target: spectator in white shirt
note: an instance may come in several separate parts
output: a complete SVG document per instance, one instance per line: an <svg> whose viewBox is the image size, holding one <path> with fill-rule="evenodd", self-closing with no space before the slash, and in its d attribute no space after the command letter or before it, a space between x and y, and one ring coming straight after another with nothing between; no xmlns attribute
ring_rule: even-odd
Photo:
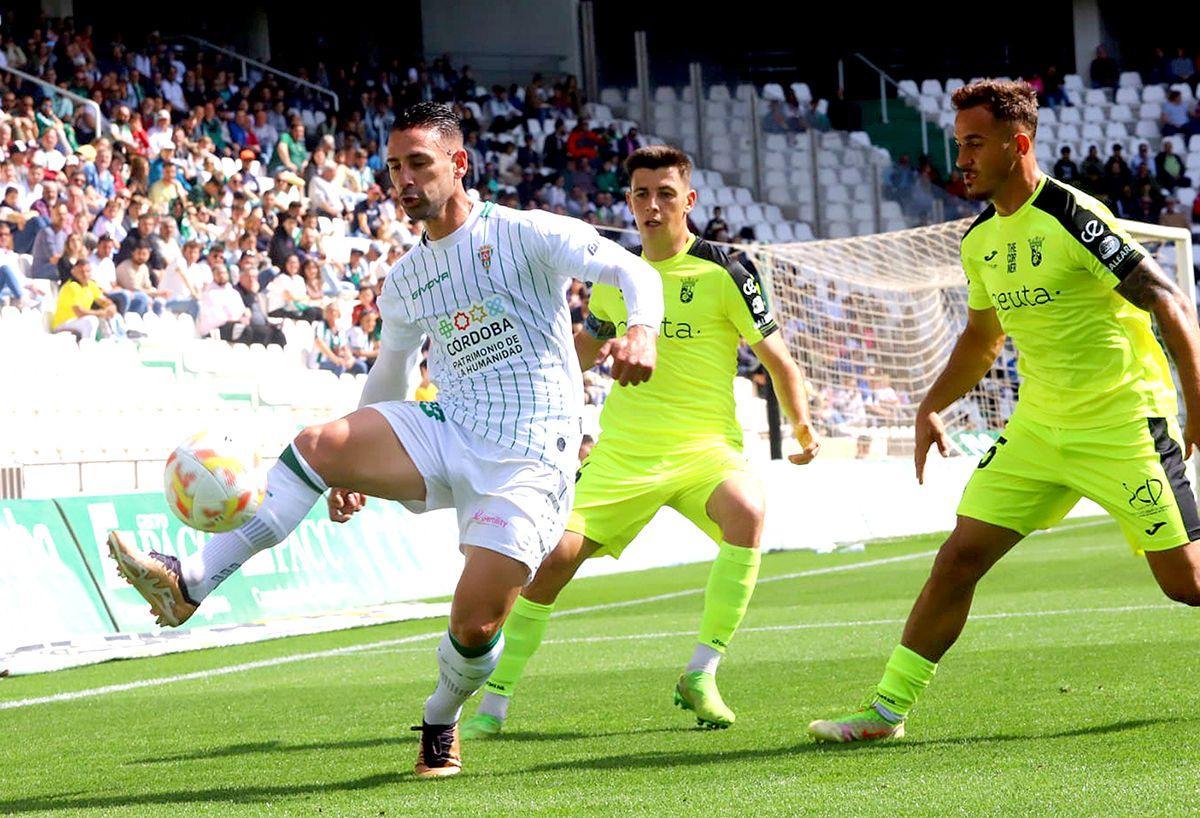
<svg viewBox="0 0 1200 818"><path fill-rule="evenodd" d="M179 75L175 66L171 65L168 69L166 77L160 85L160 90L164 99L177 111L186 112L187 106L182 86L178 79Z"/></svg>
<svg viewBox="0 0 1200 818"><path fill-rule="evenodd" d="M154 124L147 133L149 144L149 155L154 156L159 156L164 148L174 148L174 129L171 123L171 113L164 107L156 115Z"/></svg>
<svg viewBox="0 0 1200 818"><path fill-rule="evenodd" d="M199 304L199 315L196 326L198 334L202 337L208 336L215 328L223 341L233 341L250 321L250 313L243 302L242 296L230 282L228 272L224 264L218 263L213 270L213 280L204 287Z"/></svg>
<svg viewBox="0 0 1200 818"><path fill-rule="evenodd" d="M336 165L332 163L325 163L321 168L319 174L313 177L308 186L308 194L311 206L318 214L332 218L341 218L345 212L345 204L340 191L333 181L337 171Z"/></svg>
<svg viewBox="0 0 1200 818"><path fill-rule="evenodd" d="M38 303L48 290L31 284L23 275L19 258L12 248L12 229L7 223L0 223L0 300L6 299L19 309Z"/></svg>
<svg viewBox="0 0 1200 818"><path fill-rule="evenodd" d="M200 244L192 240L185 243L179 257L170 262L163 272L160 284L167 293L167 308L176 313L187 313L195 319L199 312L201 294L206 286L213 280L214 276L208 265L200 263Z"/></svg>
<svg viewBox="0 0 1200 818"><path fill-rule="evenodd" d="M375 337L379 315L373 310L364 310L359 315L357 324L351 327L347 334L347 345L356 362L361 362L368 372L379 355L380 341Z"/></svg>

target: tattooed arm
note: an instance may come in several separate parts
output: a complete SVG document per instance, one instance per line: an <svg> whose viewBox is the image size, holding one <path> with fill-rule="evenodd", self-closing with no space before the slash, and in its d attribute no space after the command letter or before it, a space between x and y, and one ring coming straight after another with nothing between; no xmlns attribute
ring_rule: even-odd
<svg viewBox="0 0 1200 818"><path fill-rule="evenodd" d="M1186 411L1185 444L1187 448L1186 456L1191 456L1192 446L1200 446L1200 333L1195 306L1172 280L1166 276L1152 258L1146 257L1116 286L1116 291L1132 304L1153 314L1168 351L1177 368Z"/></svg>

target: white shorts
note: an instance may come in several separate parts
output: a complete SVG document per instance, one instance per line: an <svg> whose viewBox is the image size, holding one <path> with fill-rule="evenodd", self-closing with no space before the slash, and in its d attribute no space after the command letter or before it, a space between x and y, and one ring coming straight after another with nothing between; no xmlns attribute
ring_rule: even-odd
<svg viewBox="0 0 1200 818"><path fill-rule="evenodd" d="M521 456L510 449L483 438L453 421L433 402L390 401L368 405L387 420L424 479L427 499L402 503L414 513L452 507L457 510L461 546L471 545L502 553L528 566L530 580L543 560L556 547L564 531L573 501L580 432L568 439L559 463L548 463L538 458Z"/></svg>

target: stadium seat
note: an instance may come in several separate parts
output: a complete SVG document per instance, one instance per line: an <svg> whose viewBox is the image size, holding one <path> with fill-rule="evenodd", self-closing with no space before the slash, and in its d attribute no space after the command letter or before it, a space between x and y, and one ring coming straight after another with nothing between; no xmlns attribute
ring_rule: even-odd
<svg viewBox="0 0 1200 818"><path fill-rule="evenodd" d="M1135 135L1140 138L1147 139L1153 139L1160 136L1160 128L1157 122L1143 119L1138 122L1135 128Z"/></svg>
<svg viewBox="0 0 1200 818"><path fill-rule="evenodd" d="M1058 119L1060 124L1070 124L1081 125L1083 122L1083 118L1079 108L1073 107L1065 107L1058 110Z"/></svg>
<svg viewBox="0 0 1200 818"><path fill-rule="evenodd" d="M1143 83L1141 76L1137 71L1126 71L1119 74L1119 89L1131 88L1136 89L1141 88Z"/></svg>
<svg viewBox="0 0 1200 818"><path fill-rule="evenodd" d="M1082 78L1077 74L1066 74L1063 79L1063 83L1066 89L1073 92L1077 95L1083 94L1085 89Z"/></svg>
<svg viewBox="0 0 1200 818"><path fill-rule="evenodd" d="M741 205L735 204L731 204L725 208L724 213L726 220L732 227L734 232L747 222L745 211Z"/></svg>
<svg viewBox="0 0 1200 818"><path fill-rule="evenodd" d="M864 183L866 179L861 168L851 166L843 169L840 174L840 181L844 184L850 186L857 186Z"/></svg>
<svg viewBox="0 0 1200 818"><path fill-rule="evenodd" d="M1140 103L1140 97L1137 89L1132 87L1122 87L1117 90L1114 101L1118 104L1129 105L1135 105Z"/></svg>
<svg viewBox="0 0 1200 818"><path fill-rule="evenodd" d="M745 205L753 204L753 197L749 189L742 187L734 188L736 204Z"/></svg>
<svg viewBox="0 0 1200 818"><path fill-rule="evenodd" d="M763 169L783 171L787 168L787 159L786 154L780 151L767 151L762 154L763 158Z"/></svg>
<svg viewBox="0 0 1200 818"><path fill-rule="evenodd" d="M791 225L793 232L794 240L799 242L810 241L814 240L814 235L809 224L802 222L796 222Z"/></svg>
<svg viewBox="0 0 1200 818"><path fill-rule="evenodd" d="M745 206L745 217L748 222L757 223L767 221L767 217L761 204L756 203L751 205Z"/></svg>
<svg viewBox="0 0 1200 818"><path fill-rule="evenodd" d="M1142 90L1142 101L1145 103L1162 103L1166 101L1166 92L1162 85L1145 86Z"/></svg>
<svg viewBox="0 0 1200 818"><path fill-rule="evenodd" d="M799 102L808 103L812 101L812 93L807 83L801 82L796 82L791 84L791 90Z"/></svg>
<svg viewBox="0 0 1200 818"><path fill-rule="evenodd" d="M744 83L737 86L734 93L735 99L746 102L755 97L756 93L755 87L751 84L746 84Z"/></svg>
<svg viewBox="0 0 1200 818"><path fill-rule="evenodd" d="M855 220L853 224L854 235L861 236L870 235L876 232L874 220Z"/></svg>
<svg viewBox="0 0 1200 818"><path fill-rule="evenodd" d="M925 79L920 86L920 93L922 97L942 97L944 93L942 85L940 81L936 79Z"/></svg>
<svg viewBox="0 0 1200 818"><path fill-rule="evenodd" d="M1126 104L1114 104L1109 110L1109 121L1126 123L1134 121L1134 117L1130 106Z"/></svg>
<svg viewBox="0 0 1200 818"><path fill-rule="evenodd" d="M1085 92L1083 101L1086 106L1106 106L1108 103L1108 99L1104 91L1100 89L1090 89Z"/></svg>
<svg viewBox="0 0 1200 818"><path fill-rule="evenodd" d="M1107 119L1106 107L1101 106L1090 106L1085 108L1083 113L1084 123L1104 123Z"/></svg>
<svg viewBox="0 0 1200 818"><path fill-rule="evenodd" d="M1169 91L1176 91L1180 92L1185 102L1191 102L1196 98L1192 88L1188 83L1181 82L1179 83L1175 83L1169 86Z"/></svg>
<svg viewBox="0 0 1200 818"><path fill-rule="evenodd" d="M778 187L768 188L766 196L769 203L780 206L791 206L794 202L793 196L787 187Z"/></svg>
<svg viewBox="0 0 1200 818"><path fill-rule="evenodd" d="M901 80L898 84L898 95L912 106L921 96L917 83L912 80Z"/></svg>
<svg viewBox="0 0 1200 818"><path fill-rule="evenodd" d="M708 91L708 96L710 100L727 102L732 99L728 87L722 84L718 84L710 87Z"/></svg>
<svg viewBox="0 0 1200 818"><path fill-rule="evenodd" d="M1173 135L1162 137L1162 143L1165 143L1169 141L1174 145L1174 151L1178 154L1183 154L1187 152L1186 144L1182 135Z"/></svg>
<svg viewBox="0 0 1200 818"><path fill-rule="evenodd" d="M773 228L769 223L761 222L755 222L751 224L754 230L757 240L764 243L774 243L778 241Z"/></svg>
<svg viewBox="0 0 1200 818"><path fill-rule="evenodd" d="M1038 145L1055 143L1057 137L1056 126L1039 122L1037 131Z"/></svg>
<svg viewBox="0 0 1200 818"><path fill-rule="evenodd" d="M669 86L660 86L655 89L653 100L657 103L676 103L678 98L674 88Z"/></svg>
<svg viewBox="0 0 1200 818"><path fill-rule="evenodd" d="M850 238L853 234L853 230L848 222L832 222L828 224L826 232L827 237L832 239L845 238Z"/></svg>
<svg viewBox="0 0 1200 818"><path fill-rule="evenodd" d="M1059 120L1053 108L1044 107L1039 109L1038 116L1038 122L1039 126L1046 124L1053 125L1057 124Z"/></svg>
<svg viewBox="0 0 1200 818"><path fill-rule="evenodd" d="M859 202L852 205L850 213L853 220L857 221L874 220L874 208L872 204L865 202Z"/></svg>
<svg viewBox="0 0 1200 818"><path fill-rule="evenodd" d="M763 86L762 91L762 99L765 101L785 101L785 95L782 86L776 83L768 83Z"/></svg>
<svg viewBox="0 0 1200 818"><path fill-rule="evenodd" d="M836 203L841 204L850 202L850 195L849 190L845 185L839 184L835 184L824 187L822 200L827 203L832 204Z"/></svg>
<svg viewBox="0 0 1200 818"><path fill-rule="evenodd" d="M1116 141L1123 142L1129 140L1129 134L1126 125L1121 122L1109 122L1105 129L1104 135L1106 140L1110 142Z"/></svg>
<svg viewBox="0 0 1200 818"><path fill-rule="evenodd" d="M624 99L620 89L610 87L602 89L600 95L600 101L607 105L618 108L623 108L624 104Z"/></svg>
<svg viewBox="0 0 1200 818"><path fill-rule="evenodd" d="M1078 142L1081 138L1078 126L1071 124L1062 124L1057 130L1057 134L1059 143L1068 142Z"/></svg>
<svg viewBox="0 0 1200 818"><path fill-rule="evenodd" d="M850 211L847 204L830 202L823 207L823 215L826 222L850 222Z"/></svg>

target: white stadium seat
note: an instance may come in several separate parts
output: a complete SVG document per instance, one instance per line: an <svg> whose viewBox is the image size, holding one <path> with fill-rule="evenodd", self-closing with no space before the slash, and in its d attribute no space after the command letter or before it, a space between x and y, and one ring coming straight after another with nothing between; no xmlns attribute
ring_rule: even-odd
<svg viewBox="0 0 1200 818"><path fill-rule="evenodd" d="M926 79L921 83L920 90L921 96L930 96L941 97L944 93L942 85L940 81L936 79Z"/></svg>
<svg viewBox="0 0 1200 818"><path fill-rule="evenodd" d="M1142 82L1141 75L1135 71L1121 72L1119 79L1119 88L1122 89L1128 88L1137 89L1142 86Z"/></svg>

